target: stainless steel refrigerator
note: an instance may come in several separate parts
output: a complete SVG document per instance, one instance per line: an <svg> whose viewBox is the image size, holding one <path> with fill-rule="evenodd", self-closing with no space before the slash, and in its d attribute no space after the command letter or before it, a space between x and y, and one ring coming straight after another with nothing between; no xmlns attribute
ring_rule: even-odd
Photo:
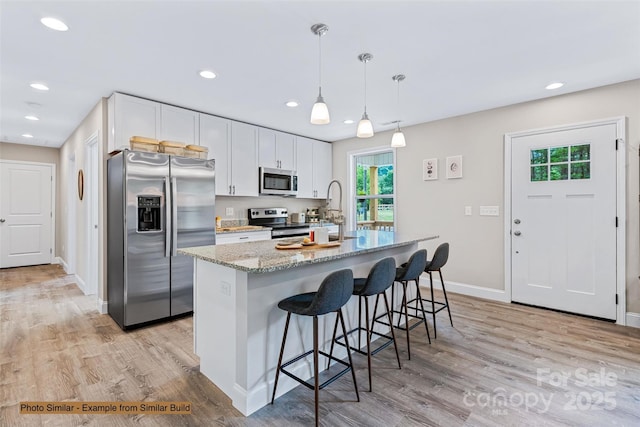
<svg viewBox="0 0 640 427"><path fill-rule="evenodd" d="M193 258L177 254L177 248L211 245L215 244L215 179L214 160L203 160L156 153L135 152L126 150L108 160L107 215L108 256L107 273L108 312L122 329L193 312Z"/></svg>

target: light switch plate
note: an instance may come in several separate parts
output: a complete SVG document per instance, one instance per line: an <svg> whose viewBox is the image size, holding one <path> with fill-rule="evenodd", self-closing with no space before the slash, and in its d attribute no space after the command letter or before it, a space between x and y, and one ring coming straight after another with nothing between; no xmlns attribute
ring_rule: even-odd
<svg viewBox="0 0 640 427"><path fill-rule="evenodd" d="M465 215L467 216L471 216L472 214L472 206L465 206Z"/></svg>
<svg viewBox="0 0 640 427"><path fill-rule="evenodd" d="M233 216L234 214L234 208L232 207L227 207L225 210L225 215L228 216Z"/></svg>
<svg viewBox="0 0 640 427"><path fill-rule="evenodd" d="M480 206L480 213L478 213L482 216L499 216L499 206Z"/></svg>

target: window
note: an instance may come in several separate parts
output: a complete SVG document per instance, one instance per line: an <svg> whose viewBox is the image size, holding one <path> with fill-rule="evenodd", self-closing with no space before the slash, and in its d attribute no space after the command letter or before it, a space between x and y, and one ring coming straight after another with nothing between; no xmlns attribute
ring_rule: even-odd
<svg viewBox="0 0 640 427"><path fill-rule="evenodd" d="M531 150L530 159L530 178L532 182L541 181L571 180L590 179L590 144L581 144L579 145L555 147Z"/></svg>
<svg viewBox="0 0 640 427"><path fill-rule="evenodd" d="M372 153L362 154L354 156L354 192L353 209L356 229L368 229L394 231L395 200L394 192L394 152L389 150Z"/></svg>

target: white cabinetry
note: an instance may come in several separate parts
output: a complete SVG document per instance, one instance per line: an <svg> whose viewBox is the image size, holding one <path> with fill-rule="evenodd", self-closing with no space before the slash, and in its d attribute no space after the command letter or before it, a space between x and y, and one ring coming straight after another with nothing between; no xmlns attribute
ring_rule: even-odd
<svg viewBox="0 0 640 427"><path fill-rule="evenodd" d="M132 136L142 136L152 138L158 138L159 134L161 115L161 109L159 103L119 93L114 93L108 100L108 126L107 149L109 153L119 150L122 150L130 147L129 140Z"/></svg>
<svg viewBox="0 0 640 427"><path fill-rule="evenodd" d="M209 149L208 157L216 160L216 196L258 196L257 128L251 125L200 113L199 126L200 145L205 146Z"/></svg>
<svg viewBox="0 0 640 427"><path fill-rule="evenodd" d="M325 198L328 185L332 178L332 148L330 144L324 142L301 137L298 137L296 150L297 156L298 194L297 198Z"/></svg>
<svg viewBox="0 0 640 427"><path fill-rule="evenodd" d="M276 131L269 129L259 128L259 166L271 168L276 168L286 170L295 170L295 136L281 132Z"/></svg>
<svg viewBox="0 0 640 427"><path fill-rule="evenodd" d="M247 232L225 233L216 235L216 245L220 245L236 243L240 243L254 241L271 240L271 231L267 230L265 231L253 231Z"/></svg>
<svg viewBox="0 0 640 427"><path fill-rule="evenodd" d="M243 123L232 121L231 126L231 160L229 190L229 195L240 196L258 196L259 183L258 179L257 140L257 127Z"/></svg>
<svg viewBox="0 0 640 427"><path fill-rule="evenodd" d="M178 142L190 145L199 145L199 113L194 111L167 105L161 104L160 111L161 109L160 130L158 139Z"/></svg>
<svg viewBox="0 0 640 427"><path fill-rule="evenodd" d="M200 114L199 121L199 145L208 148L208 159L215 159L216 183L215 181L216 195L229 195L230 169L230 132L231 120L205 114Z"/></svg>

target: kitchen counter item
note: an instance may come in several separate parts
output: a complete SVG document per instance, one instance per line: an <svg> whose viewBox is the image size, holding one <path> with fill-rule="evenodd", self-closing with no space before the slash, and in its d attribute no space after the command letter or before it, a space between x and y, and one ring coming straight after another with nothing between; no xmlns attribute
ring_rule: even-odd
<svg viewBox="0 0 640 427"><path fill-rule="evenodd" d="M157 139L149 138L141 136L132 136L130 139L130 147L132 151L155 152L159 152L159 142Z"/></svg>
<svg viewBox="0 0 640 427"><path fill-rule="evenodd" d="M305 213L300 212L290 213L291 223L294 224L304 224L305 222Z"/></svg>

